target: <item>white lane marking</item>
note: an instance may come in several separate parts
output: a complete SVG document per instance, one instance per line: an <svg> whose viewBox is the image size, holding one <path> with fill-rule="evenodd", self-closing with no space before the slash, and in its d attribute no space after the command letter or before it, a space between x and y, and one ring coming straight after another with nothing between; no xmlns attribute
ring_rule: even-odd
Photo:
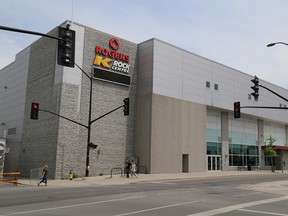
<svg viewBox="0 0 288 216"><path fill-rule="evenodd" d="M113 215L116 216L122 216L136 214L146 212L153 211L161 209L174 207L177 206L185 205L193 203L195 203L200 202L205 200L196 200L198 201L194 201L188 202L180 203L164 206L158 207L147 209L131 212L121 214Z"/></svg>
<svg viewBox="0 0 288 216"><path fill-rule="evenodd" d="M222 208L216 209L211 210L197 213L188 215L186 216L212 216L214 215L226 213L231 211L241 209L247 207L258 205L275 202L279 201L286 200L288 199L288 196L283 196L285 197L280 197L263 200L256 201L252 202L239 204L226 207Z"/></svg>
<svg viewBox="0 0 288 216"><path fill-rule="evenodd" d="M62 206L50 208L40 209L27 211L19 212L9 213L5 214L1 214L0 216L8 216L13 215L26 214L38 212L42 212L54 210L69 208L84 206L97 204L113 202L120 201L128 200L133 199L142 198L146 196L133 196L135 197L130 197L118 199L107 200L91 202L89 203L85 203L72 205Z"/></svg>
<svg viewBox="0 0 288 216"><path fill-rule="evenodd" d="M239 209L238 210L238 211L242 211L255 213L262 214L271 215L284 216L288 216L288 214L275 213L269 212L257 211L253 210Z"/></svg>

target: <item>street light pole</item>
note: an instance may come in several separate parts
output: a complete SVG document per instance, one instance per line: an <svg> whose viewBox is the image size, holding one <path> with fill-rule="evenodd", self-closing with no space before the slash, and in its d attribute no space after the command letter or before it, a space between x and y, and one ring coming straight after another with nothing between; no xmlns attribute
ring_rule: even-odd
<svg viewBox="0 0 288 216"><path fill-rule="evenodd" d="M91 132L91 126L94 121L91 121L92 111L92 88L93 80L92 76L89 76L80 66L75 63L75 64L86 76L90 81L90 87L89 104L88 119L88 123L87 130L88 128L87 144L86 161L86 165L85 176L87 177L89 176L89 172L90 154L90 150Z"/></svg>
<svg viewBox="0 0 288 216"><path fill-rule="evenodd" d="M281 44L286 45L288 46L288 44L283 42L274 42L276 43L271 43L267 45L267 47L271 47L277 44Z"/></svg>
<svg viewBox="0 0 288 216"><path fill-rule="evenodd" d="M88 126L88 130L87 145L86 162L86 169L85 176L88 177L89 175L89 169L90 157L89 159L90 151L90 145L89 145L91 138L91 126L92 122L91 121L92 105L92 82L93 80L91 76L90 78L90 92L89 105L89 109Z"/></svg>

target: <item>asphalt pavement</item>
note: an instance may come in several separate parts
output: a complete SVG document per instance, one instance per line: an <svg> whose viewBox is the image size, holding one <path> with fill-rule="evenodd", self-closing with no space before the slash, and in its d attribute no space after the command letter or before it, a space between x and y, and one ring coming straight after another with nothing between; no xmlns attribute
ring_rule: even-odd
<svg viewBox="0 0 288 216"><path fill-rule="evenodd" d="M140 182L162 181L169 181L174 180L174 181L186 179L203 179L230 176L260 175L287 175L287 171L283 173L280 171L272 172L268 170L260 171L214 171L194 173L180 173L158 174L140 174L136 177L128 178L119 174L115 174L111 177L110 175L97 176L93 176L73 179L74 180L66 179L60 180L48 179L48 183L47 187L79 187L95 185L111 185L132 184ZM262 184L249 185L250 188L257 191L263 191L276 193L281 194L288 195L288 175L287 180L283 181L277 181L261 183ZM28 185L37 187L39 180L21 179L18 182L22 185ZM46 187L43 183L39 187Z"/></svg>

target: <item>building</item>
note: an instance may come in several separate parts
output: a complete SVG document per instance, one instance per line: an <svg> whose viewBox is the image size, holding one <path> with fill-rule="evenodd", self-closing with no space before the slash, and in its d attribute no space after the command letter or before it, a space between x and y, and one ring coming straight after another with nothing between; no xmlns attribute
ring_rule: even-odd
<svg viewBox="0 0 288 216"><path fill-rule="evenodd" d="M263 149L270 135L276 139L275 145L280 156L276 160L276 168L283 168L284 161L288 161L288 117L286 109L241 109L241 119L234 119L233 102L240 101L242 106L272 106L285 108L288 103L262 88L258 102L251 95L252 76L184 50L154 38L139 44L78 24L67 21L60 25L65 27L68 22L76 33L75 68L65 67L57 64L57 40L42 37L16 55L15 61L0 71L0 132L6 139L6 148L10 150L5 156L5 170L20 170L23 176L28 176L30 169L49 165L50 178L66 178L72 168L77 176L85 176L87 157L87 130L90 95L90 79L86 75L93 76L92 89L91 119L95 120L91 126L91 140L98 148L89 150L89 175L109 174L112 168L123 167L127 158L136 160L141 169L147 169L148 173L202 172L216 170L235 170L243 166L259 166L263 168L269 168ZM118 107L123 105L123 98L130 98L130 116L124 116L121 108L98 120L97 118ZM281 95L287 95L288 90L260 79L261 84ZM31 102L39 103L40 110L38 120L30 119ZM58 37L58 26L47 34ZM49 112L58 114L78 123L74 123Z"/></svg>

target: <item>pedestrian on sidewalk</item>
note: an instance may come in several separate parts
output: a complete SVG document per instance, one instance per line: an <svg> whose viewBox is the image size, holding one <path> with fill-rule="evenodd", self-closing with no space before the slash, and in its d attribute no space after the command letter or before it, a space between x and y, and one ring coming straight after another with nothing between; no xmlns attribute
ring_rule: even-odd
<svg viewBox="0 0 288 216"><path fill-rule="evenodd" d="M48 171L48 165L46 164L43 169L42 172L42 180L38 183L38 187L42 182L46 184L44 185L47 186L47 181L48 181L47 177Z"/></svg>
<svg viewBox="0 0 288 216"><path fill-rule="evenodd" d="M136 164L133 159L131 162L131 179L134 175L137 179L137 173L136 175L137 168Z"/></svg>
<svg viewBox="0 0 288 216"><path fill-rule="evenodd" d="M125 173L127 178L129 178L129 174L131 171L131 162L129 160L128 158L125 164Z"/></svg>

